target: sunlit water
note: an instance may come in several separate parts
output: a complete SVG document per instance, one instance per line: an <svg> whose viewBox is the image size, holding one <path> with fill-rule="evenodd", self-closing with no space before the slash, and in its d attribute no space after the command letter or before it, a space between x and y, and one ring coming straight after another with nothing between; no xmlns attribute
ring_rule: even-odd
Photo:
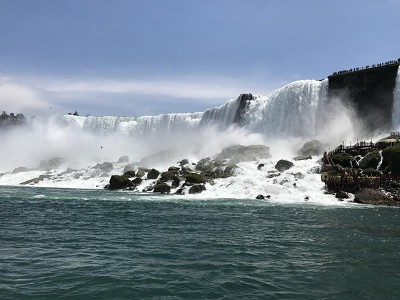
<svg viewBox="0 0 400 300"><path fill-rule="evenodd" d="M0 299L238 299L398 299L400 292L400 210L395 208L365 206L350 204L336 206L307 203L277 203L259 200L199 199L186 199L169 196L151 196L109 191L11 187L0 187Z"/></svg>

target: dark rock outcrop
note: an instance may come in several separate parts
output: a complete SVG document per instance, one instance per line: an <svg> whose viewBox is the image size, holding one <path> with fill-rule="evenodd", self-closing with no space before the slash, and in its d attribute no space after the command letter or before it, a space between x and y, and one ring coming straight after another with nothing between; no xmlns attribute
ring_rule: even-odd
<svg viewBox="0 0 400 300"><path fill-rule="evenodd" d="M396 146L389 147L383 150L382 153L383 158L382 163L380 170L382 170L386 173L390 173L394 175L400 175L400 145L396 145Z"/></svg>
<svg viewBox="0 0 400 300"><path fill-rule="evenodd" d="M135 171L131 170L126 172L125 173L124 171L123 176L125 176L129 178L135 177L136 173L135 175Z"/></svg>
<svg viewBox="0 0 400 300"><path fill-rule="evenodd" d="M345 104L354 108L360 120L362 120L364 127L370 132L381 130L389 129L391 125L393 102L393 91L395 86L398 68L398 64L391 64L373 68L368 68L353 72L348 72L341 74L333 75L328 77L329 85L328 91L330 100L337 98L341 99Z"/></svg>
<svg viewBox="0 0 400 300"><path fill-rule="evenodd" d="M335 195L336 198L341 199L348 199L349 197L349 196L346 192L342 191L338 191Z"/></svg>
<svg viewBox="0 0 400 300"><path fill-rule="evenodd" d="M247 146L239 145L235 145L233 146L227 147L222 150L221 153L217 154L215 158L217 160L230 160L228 164L236 164L240 162L256 161L259 159L267 159L271 157L270 152L270 147L263 145L251 145Z"/></svg>
<svg viewBox="0 0 400 300"><path fill-rule="evenodd" d="M147 179L157 179L160 173L159 171L153 168L153 169L150 170L147 175Z"/></svg>
<svg viewBox="0 0 400 300"><path fill-rule="evenodd" d="M20 173L21 172L25 172L29 171L29 169L25 167L19 167L15 168L12 172L12 174Z"/></svg>
<svg viewBox="0 0 400 300"><path fill-rule="evenodd" d="M189 194L195 194L200 193L205 190L206 190L206 187L203 185L195 185L191 186L189 190Z"/></svg>
<svg viewBox="0 0 400 300"><path fill-rule="evenodd" d="M315 155L320 155L324 153L325 147L320 141L316 140L310 140L312 141L307 141L300 149L299 148L298 155L302 157L307 157Z"/></svg>
<svg viewBox="0 0 400 300"><path fill-rule="evenodd" d="M129 157L127 156L121 156L118 160L117 162L120 163L129 163Z"/></svg>
<svg viewBox="0 0 400 300"><path fill-rule="evenodd" d="M167 184L163 182L161 182L157 183L154 187L153 192L164 193L162 194L166 193L170 193L171 187Z"/></svg>
<svg viewBox="0 0 400 300"><path fill-rule="evenodd" d="M133 164L129 164L125 166L123 172L124 173L128 171L135 170L135 168Z"/></svg>
<svg viewBox="0 0 400 300"><path fill-rule="evenodd" d="M238 108L235 115L234 119L234 123L236 123L240 125L244 125L244 117L247 111L250 101L254 100L254 98L252 94L250 93L246 94L241 94L236 101L238 101Z"/></svg>
<svg viewBox="0 0 400 300"><path fill-rule="evenodd" d="M391 199L382 192L381 191L367 188L359 191L355 194L354 202L363 204L378 205L396 206L400 206L400 201L396 201Z"/></svg>
<svg viewBox="0 0 400 300"><path fill-rule="evenodd" d="M185 183L186 185L190 185L204 183L206 182L206 179L203 175L195 173L189 173L186 175L186 179Z"/></svg>
<svg viewBox="0 0 400 300"><path fill-rule="evenodd" d="M275 167L279 172L283 172L291 168L294 164L292 162L285 160L280 160L276 163Z"/></svg>
<svg viewBox="0 0 400 300"><path fill-rule="evenodd" d="M111 190L124 189L128 187L132 186L132 184L128 176L112 175L110 179L110 182L108 188L109 189Z"/></svg>
<svg viewBox="0 0 400 300"><path fill-rule="evenodd" d="M132 184L136 185L140 185L142 182L143 181L142 178L138 177L137 177L131 181L132 183Z"/></svg>
<svg viewBox="0 0 400 300"><path fill-rule="evenodd" d="M98 164L94 167L95 169L99 169L103 171L104 173L108 173L112 171L113 169L113 164L109 162L103 162L102 164Z"/></svg>
<svg viewBox="0 0 400 300"><path fill-rule="evenodd" d="M367 169L370 168L376 169L378 165L381 160L381 156L379 152L380 151L375 150L375 151L370 152L365 156L363 157L359 163L359 167L363 169Z"/></svg>

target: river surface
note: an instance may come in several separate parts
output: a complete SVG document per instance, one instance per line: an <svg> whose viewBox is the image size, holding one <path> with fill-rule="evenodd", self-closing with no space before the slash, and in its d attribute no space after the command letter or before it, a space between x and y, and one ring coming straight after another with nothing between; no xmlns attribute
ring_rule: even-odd
<svg viewBox="0 0 400 300"><path fill-rule="evenodd" d="M60 189L2 186L0 192L0 299L400 299L400 209L349 204L338 206L303 203L288 203L242 199L190 199L95 190Z"/></svg>

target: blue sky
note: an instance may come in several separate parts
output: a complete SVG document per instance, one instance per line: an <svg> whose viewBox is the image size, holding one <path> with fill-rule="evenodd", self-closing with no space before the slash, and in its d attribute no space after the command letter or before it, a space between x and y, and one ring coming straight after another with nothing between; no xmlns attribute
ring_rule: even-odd
<svg viewBox="0 0 400 300"><path fill-rule="evenodd" d="M26 113L51 109L61 113L77 110L82 114L103 115L135 115L198 111L221 104L243 92L266 94L290 82L301 79L321 79L335 71L400 58L400 0L337 0L333 1L315 0L302 1L298 0L122 0L105 1L101 0L0 0L0 109L18 110Z"/></svg>

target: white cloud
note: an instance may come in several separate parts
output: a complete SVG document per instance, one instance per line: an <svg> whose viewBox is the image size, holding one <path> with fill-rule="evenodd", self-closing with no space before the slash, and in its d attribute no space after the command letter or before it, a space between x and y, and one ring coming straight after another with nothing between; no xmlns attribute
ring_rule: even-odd
<svg viewBox="0 0 400 300"><path fill-rule="evenodd" d="M49 105L46 101L41 98L40 94L31 88L14 82L10 79L4 78L0 78L0 110L4 110L8 112L12 112L16 113L29 111L30 112L35 112L43 110L48 109Z"/></svg>
<svg viewBox="0 0 400 300"><path fill-rule="evenodd" d="M176 81L162 80L115 80L99 79L101 80L79 81L56 81L42 84L41 87L49 92L66 93L108 93L123 94L142 95L163 96L176 98L197 99L203 99L208 102L219 102L223 99L227 99L238 96L243 91L235 83L212 80L208 82L201 81L197 82L174 80Z"/></svg>

